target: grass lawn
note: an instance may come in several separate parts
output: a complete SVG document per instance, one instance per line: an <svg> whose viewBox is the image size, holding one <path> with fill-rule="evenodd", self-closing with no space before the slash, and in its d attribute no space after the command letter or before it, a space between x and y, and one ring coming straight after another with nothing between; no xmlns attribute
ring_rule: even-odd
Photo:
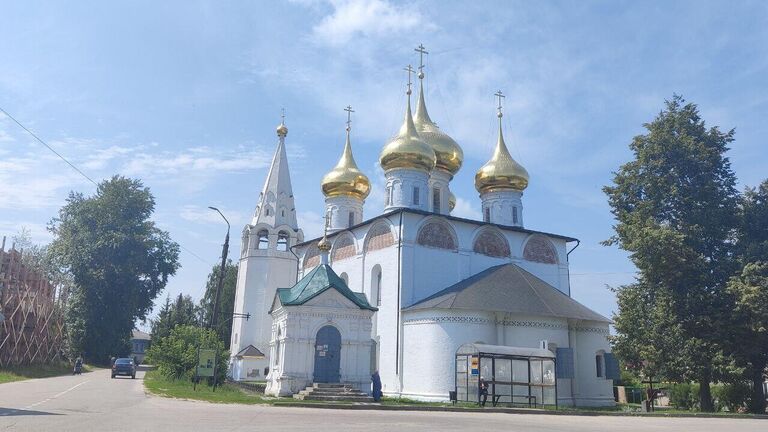
<svg viewBox="0 0 768 432"><path fill-rule="evenodd" d="M215 391L204 383L198 384L196 390L193 389L193 383L185 380L170 380L165 378L156 371L150 371L145 374L144 383L145 387L149 392L159 396L177 398L206 401L210 402L219 403L260 404L267 404L272 403L275 399L252 393L246 392L237 387L227 383L217 387Z"/></svg>
<svg viewBox="0 0 768 432"><path fill-rule="evenodd" d="M4 383L36 378L44 378L72 374L73 366L68 363L63 362L44 365L34 365L4 369L0 369L0 384ZM88 372L91 370L89 366L85 366L83 372Z"/></svg>

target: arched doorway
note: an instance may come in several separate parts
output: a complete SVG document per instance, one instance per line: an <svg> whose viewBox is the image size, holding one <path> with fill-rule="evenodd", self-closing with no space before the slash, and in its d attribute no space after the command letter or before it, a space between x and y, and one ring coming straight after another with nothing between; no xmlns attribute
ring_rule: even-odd
<svg viewBox="0 0 768 432"><path fill-rule="evenodd" d="M314 383L336 383L340 382L340 362L341 336L339 331L330 324L321 328L318 332L316 337L314 367Z"/></svg>

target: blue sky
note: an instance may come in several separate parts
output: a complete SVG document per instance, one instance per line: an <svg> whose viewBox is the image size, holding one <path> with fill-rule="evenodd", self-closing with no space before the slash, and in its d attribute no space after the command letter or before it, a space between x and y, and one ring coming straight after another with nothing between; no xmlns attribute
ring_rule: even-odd
<svg viewBox="0 0 768 432"><path fill-rule="evenodd" d="M455 215L479 219L479 199L473 185L474 172L488 159L495 141L495 90L506 93L505 134L513 155L532 175L524 197L526 228L571 235L583 241L571 257L572 293L576 299L608 316L616 303L607 287L632 281L634 268L621 250L598 245L611 235L612 218L600 188L611 180L611 172L631 157L627 145L675 92L698 104L707 124L737 131L730 155L741 186L757 184L768 176L765 136L768 131L768 5L764 2L572 2L497 2L304 0L283 2L80 2L76 4L2 1L0 20L0 106L37 133L91 177L100 181L116 173L141 178L157 197L156 222L201 259L182 251L180 272L169 283L167 294L187 293L199 299L208 272L219 256L225 225L206 206L217 205L233 223L232 254L237 255L240 229L250 218L276 142L274 129L285 106L289 131L287 146L300 224L308 237L320 233L323 202L318 181L337 161L343 145L346 104L354 107L352 140L356 161L375 183L364 210L369 218L383 209L383 174L377 166L378 151L400 125L404 106L405 65L419 63L413 48L422 42L427 48L427 101L431 117L463 146L467 160L451 185L459 200ZM71 190L92 194L95 188L0 113L0 235L12 235L25 225L42 244L51 240L45 228Z"/></svg>

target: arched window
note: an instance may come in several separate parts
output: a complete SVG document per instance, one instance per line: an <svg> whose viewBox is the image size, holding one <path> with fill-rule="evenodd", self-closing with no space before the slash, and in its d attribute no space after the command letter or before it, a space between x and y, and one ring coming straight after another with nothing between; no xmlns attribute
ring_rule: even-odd
<svg viewBox="0 0 768 432"><path fill-rule="evenodd" d="M389 227L386 223L379 223L370 229L367 235L365 243L365 248L366 252L369 252L385 248L394 244L395 240L393 235Z"/></svg>
<svg viewBox="0 0 768 432"><path fill-rule="evenodd" d="M354 211L350 211L348 214L348 227L352 227L355 223L355 216Z"/></svg>
<svg viewBox="0 0 768 432"><path fill-rule="evenodd" d="M349 285L349 278L347 273L346 272L342 272L340 276L340 277L344 282L348 287Z"/></svg>
<svg viewBox="0 0 768 432"><path fill-rule="evenodd" d="M518 224L518 209L515 205L512 209L513 223L514 225Z"/></svg>
<svg viewBox="0 0 768 432"><path fill-rule="evenodd" d="M305 254L303 262L303 268L305 269L314 267L320 264L320 252L316 245L317 244L312 244L308 249Z"/></svg>
<svg viewBox="0 0 768 432"><path fill-rule="evenodd" d="M381 306L381 289L382 273L381 266L377 264L373 268L371 272L371 294L370 299L371 303L377 306Z"/></svg>
<svg viewBox="0 0 768 432"><path fill-rule="evenodd" d="M440 189L438 188L433 188L433 198L432 202L433 208L433 212L439 213L440 211L441 204L440 197Z"/></svg>
<svg viewBox="0 0 768 432"><path fill-rule="evenodd" d="M354 256L356 252L355 248L354 241L351 235L347 234L343 234L335 243L332 251L331 258L333 262L339 261L350 257Z"/></svg>
<svg viewBox="0 0 768 432"><path fill-rule="evenodd" d="M413 205L420 205L420 188L418 187L414 187L413 190L413 201L412 199Z"/></svg>
<svg viewBox="0 0 768 432"><path fill-rule="evenodd" d="M280 251L286 251L288 250L289 242L289 234L284 231L280 231L278 234L277 246L277 250Z"/></svg>
<svg viewBox="0 0 768 432"><path fill-rule="evenodd" d="M524 259L535 262L550 264L557 264L557 256L554 248L549 239L541 235L535 235L527 242L523 254Z"/></svg>
<svg viewBox="0 0 768 432"><path fill-rule="evenodd" d="M417 243L421 245L436 248L452 250L457 250L457 246L450 228L442 222L432 221L422 226L418 233L417 239Z"/></svg>
<svg viewBox="0 0 768 432"><path fill-rule="evenodd" d="M605 378L605 365L604 352L605 351L601 350L596 353L595 357L596 371L596 376L600 378Z"/></svg>
<svg viewBox="0 0 768 432"><path fill-rule="evenodd" d="M262 250L267 249L269 245L268 232L267 230L260 230L257 235L258 239L257 243L256 248Z"/></svg>
<svg viewBox="0 0 768 432"><path fill-rule="evenodd" d="M502 258L510 256L510 249L506 239L494 232L486 229L481 232L476 238L473 245L473 250L474 252L489 256Z"/></svg>
<svg viewBox="0 0 768 432"><path fill-rule="evenodd" d="M485 207L484 210L484 222L490 222L490 207Z"/></svg>

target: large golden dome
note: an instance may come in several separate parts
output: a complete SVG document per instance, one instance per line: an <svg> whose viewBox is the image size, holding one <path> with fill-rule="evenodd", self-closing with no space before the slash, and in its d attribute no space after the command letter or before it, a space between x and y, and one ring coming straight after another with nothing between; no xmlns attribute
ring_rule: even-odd
<svg viewBox="0 0 768 432"><path fill-rule="evenodd" d="M508 150L503 137L501 122L501 113L499 113L499 131L497 144L493 155L491 159L477 171L475 178L475 186L478 192L482 194L488 192L503 190L511 190L522 191L528 187L529 175L525 168L513 159Z"/></svg>
<svg viewBox="0 0 768 432"><path fill-rule="evenodd" d="M436 168L445 170L453 176L458 172L462 165L463 161L463 151L456 141L442 131L433 123L428 114L424 98L423 81L420 84L419 99L417 103L417 109L414 124L419 135L426 143L432 147L436 157ZM421 78L423 74L418 75Z"/></svg>
<svg viewBox="0 0 768 432"><path fill-rule="evenodd" d="M404 122L400 129L399 133L386 144L382 150L379 158L380 164L385 171L400 168L407 168L420 170L428 172L432 170L435 166L436 160L435 153L430 145L421 139L416 129L413 121L410 103L410 94L409 92L408 102Z"/></svg>
<svg viewBox="0 0 768 432"><path fill-rule="evenodd" d="M352 154L348 128L346 141L342 155L335 167L323 177L321 184L323 193L326 197L347 196L363 200L368 196L371 186L368 177L360 171L356 164Z"/></svg>

